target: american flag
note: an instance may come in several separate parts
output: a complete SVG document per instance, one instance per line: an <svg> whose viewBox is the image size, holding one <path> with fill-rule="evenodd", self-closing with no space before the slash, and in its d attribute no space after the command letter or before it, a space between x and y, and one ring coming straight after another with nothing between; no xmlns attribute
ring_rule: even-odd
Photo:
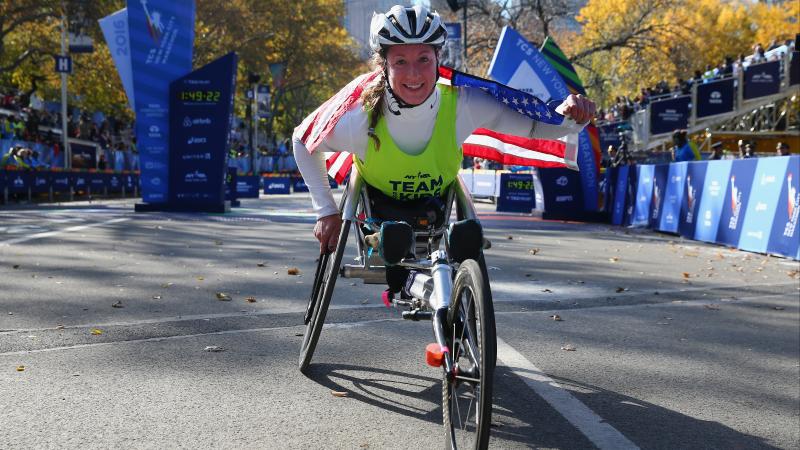
<svg viewBox="0 0 800 450"><path fill-rule="evenodd" d="M505 165L517 165L548 168L553 167L568 167L577 170L577 143L571 141L532 139L522 137L507 135L484 129L478 129L465 141L462 147L464 156L477 157L499 162ZM439 83L455 86L467 86L479 88L490 94L498 101L519 113L539 122L557 125L563 123L564 117L555 112L554 108L532 95L510 88L499 83L463 73L447 67L439 67ZM333 129L341 116L355 106L364 88L375 79L379 72L374 72L358 77L306 118L296 131L300 133L302 140L309 152L315 151L319 144ZM329 175L339 183L344 181L353 163L352 154L342 151L326 152L326 163Z"/></svg>

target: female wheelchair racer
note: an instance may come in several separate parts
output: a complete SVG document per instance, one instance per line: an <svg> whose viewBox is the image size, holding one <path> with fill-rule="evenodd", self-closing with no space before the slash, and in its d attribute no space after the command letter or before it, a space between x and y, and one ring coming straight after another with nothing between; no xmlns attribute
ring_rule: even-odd
<svg viewBox="0 0 800 450"><path fill-rule="evenodd" d="M484 128L512 135L552 139L579 132L594 114L594 104L585 97L570 95L555 110L569 119L557 126L538 122L512 110L477 88L437 85L439 54L447 33L439 15L422 6L406 7L397 5L384 14L374 14L371 27L372 62L374 69L358 100L322 134L311 128L323 126L316 111L295 130L293 144L296 161L310 192L317 217L314 234L320 243L320 259L305 319L307 326L300 355L300 369L307 370L318 340L336 279L339 275L387 285L384 301L409 308L402 316L411 320L432 319L435 342L427 347L426 354L429 364L443 367L443 413L450 448L484 448L488 444L495 351L494 320L489 283L482 252L483 235L468 192L457 177L462 158L461 145L475 129ZM335 203L328 181L324 152L347 150L354 156L354 169L339 205ZM341 265L346 239L353 222L360 265ZM309 135L322 136L310 147ZM457 221L449 224L453 204Z"/></svg>

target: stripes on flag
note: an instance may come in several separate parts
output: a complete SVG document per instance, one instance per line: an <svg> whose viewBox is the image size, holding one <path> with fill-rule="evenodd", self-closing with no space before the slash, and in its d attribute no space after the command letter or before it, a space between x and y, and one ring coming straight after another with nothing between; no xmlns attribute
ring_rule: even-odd
<svg viewBox="0 0 800 450"><path fill-rule="evenodd" d="M479 129L465 141L462 148L464 156L478 157L498 162L505 165L517 165L546 168L565 167L576 169L577 145L569 142L537 139L507 135L484 129ZM473 87L481 89L493 96L496 100L519 113L539 122L558 125L563 122L564 117L555 112L554 108L532 95L510 88L499 83L470 75L442 66L439 70L439 83L447 85ZM320 143L334 128L339 119L356 104L364 88L377 76L378 72L362 75L354 80L305 119L295 132L300 135L309 152L313 153ZM353 165L353 155L346 152L326 152L326 164L328 175L341 184L346 178Z"/></svg>

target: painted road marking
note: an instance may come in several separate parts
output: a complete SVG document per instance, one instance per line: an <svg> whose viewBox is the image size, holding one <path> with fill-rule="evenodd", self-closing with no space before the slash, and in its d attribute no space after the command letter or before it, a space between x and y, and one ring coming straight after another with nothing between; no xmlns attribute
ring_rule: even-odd
<svg viewBox="0 0 800 450"><path fill-rule="evenodd" d="M3 241L0 241L0 247L5 246L9 246L33 240L56 236L67 233L84 230L85 229L103 226L130 220L129 218L116 218L107 221L98 223L69 227L61 230L45 232L30 235L18 238L11 239Z"/></svg>
<svg viewBox="0 0 800 450"><path fill-rule="evenodd" d="M539 396L543 399L601 450L610 450L639 449L636 445L572 395L560 385L534 365L521 354L498 337L497 342L497 357L516 375L521 379Z"/></svg>

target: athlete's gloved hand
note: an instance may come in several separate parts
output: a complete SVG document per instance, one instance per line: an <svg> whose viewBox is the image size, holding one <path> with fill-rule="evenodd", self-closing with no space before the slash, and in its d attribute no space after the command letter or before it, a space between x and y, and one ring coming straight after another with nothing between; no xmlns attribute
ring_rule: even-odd
<svg viewBox="0 0 800 450"><path fill-rule="evenodd" d="M574 120L578 124L582 124L588 122L595 116L596 110L596 106L594 102L579 94L571 94L556 108L556 112Z"/></svg>
<svg viewBox="0 0 800 450"><path fill-rule="evenodd" d="M317 220L314 229L314 235L320 243L320 254L333 252L336 248L342 224L341 218L338 214L328 215Z"/></svg>

